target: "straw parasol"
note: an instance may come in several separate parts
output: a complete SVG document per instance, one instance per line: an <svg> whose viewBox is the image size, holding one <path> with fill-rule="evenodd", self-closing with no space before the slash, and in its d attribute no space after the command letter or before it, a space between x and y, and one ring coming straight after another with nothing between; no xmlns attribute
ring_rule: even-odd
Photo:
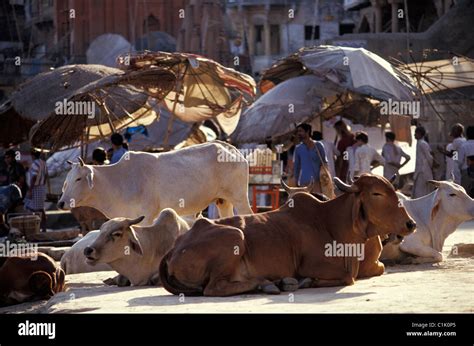
<svg viewBox="0 0 474 346"><path fill-rule="evenodd" d="M459 101L461 98L467 100L472 99L472 87L474 87L474 60L467 57L439 50L429 50L427 49L423 51L423 60L417 62L405 63L395 58L391 58L395 63L399 64L398 68L411 77L416 83L422 95L421 101L426 102L429 107L438 117L441 121L446 122L445 116L440 111L436 105L436 99L442 99L446 101L442 103L446 113L458 116L469 112L464 103ZM444 59L435 59L440 56L449 57Z"/></svg>
<svg viewBox="0 0 474 346"><path fill-rule="evenodd" d="M97 139L97 137L104 138L126 126L130 126L139 119L150 118L144 123L150 123L158 117L150 101L155 100L161 101L164 97L174 86L175 78L172 72L157 68L147 70L139 71L117 72L94 81L76 90L63 102L77 104L86 103L93 106L93 114L86 114L85 112L61 114L54 112L34 126L30 132L30 140L32 145L46 147L55 150L76 144L79 140L84 143Z"/></svg>
<svg viewBox="0 0 474 346"><path fill-rule="evenodd" d="M62 100L70 98L73 93L78 89L100 78L118 73L122 73L121 70L100 65L69 65L39 74L23 83L15 90L7 101L0 108L0 123L2 123L0 130L1 145L6 146L23 142L27 140L31 127L38 122L45 119L54 112L56 102Z"/></svg>
<svg viewBox="0 0 474 346"><path fill-rule="evenodd" d="M186 53L146 52L140 54L119 56L120 65L126 70L132 70L147 69L153 67L159 67L171 71L176 75L177 81L174 89L164 98L164 104L172 114L168 128L171 129L173 118L176 117L186 122L198 122L218 117L220 115L221 119L216 118L223 130L228 134L232 133L236 126L242 107L246 104L252 102L255 96L255 82L252 77L230 68L225 67L214 61L198 55ZM169 130L165 138L165 144L169 134ZM233 121L225 121L234 118Z"/></svg>

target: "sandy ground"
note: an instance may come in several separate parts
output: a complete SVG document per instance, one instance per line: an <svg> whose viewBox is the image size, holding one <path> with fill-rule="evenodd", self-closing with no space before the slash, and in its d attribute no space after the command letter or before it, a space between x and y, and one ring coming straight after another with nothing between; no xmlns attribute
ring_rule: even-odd
<svg viewBox="0 0 474 346"><path fill-rule="evenodd" d="M454 243L474 243L474 221L462 225L456 232L447 239L444 249L445 261L439 264L429 264L387 267L386 272L383 276L358 281L352 286L300 290L291 294L285 293L275 296L256 294L249 294L224 298L188 297L181 298L170 294L161 287L130 288L107 287L102 283L103 279L113 276L113 272L103 272L71 275L67 276L68 291L56 295L48 302L27 303L7 308L0 309L0 313L183 313L367 313L371 312L402 313L474 312L474 257L466 258L447 257Z"/></svg>

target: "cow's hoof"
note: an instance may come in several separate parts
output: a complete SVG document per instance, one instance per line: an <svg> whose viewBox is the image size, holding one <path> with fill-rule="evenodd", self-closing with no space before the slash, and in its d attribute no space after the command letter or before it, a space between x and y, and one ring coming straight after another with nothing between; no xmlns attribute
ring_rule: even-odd
<svg viewBox="0 0 474 346"><path fill-rule="evenodd" d="M288 277L282 279L279 286L282 291L289 292L295 291L299 288L299 284L297 280L294 278Z"/></svg>
<svg viewBox="0 0 474 346"><path fill-rule="evenodd" d="M261 291L267 294L271 294L276 295L281 293L280 290L275 284L272 283L268 284L267 284L260 286Z"/></svg>
<svg viewBox="0 0 474 346"><path fill-rule="evenodd" d="M311 288L313 283L313 279L309 278L305 278L301 280L300 279L298 288L302 289L307 288Z"/></svg>
<svg viewBox="0 0 474 346"><path fill-rule="evenodd" d="M115 279L115 277L111 278L110 278L103 280L103 283L110 286L114 286L118 284L117 283Z"/></svg>

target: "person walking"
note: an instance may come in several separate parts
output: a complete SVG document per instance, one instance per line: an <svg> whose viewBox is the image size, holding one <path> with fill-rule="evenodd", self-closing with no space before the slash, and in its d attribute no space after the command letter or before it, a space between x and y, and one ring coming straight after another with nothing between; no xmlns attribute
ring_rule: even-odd
<svg viewBox="0 0 474 346"><path fill-rule="evenodd" d="M425 139L426 133L425 127L420 126L415 129L414 137L417 141L416 150L416 159L414 175L414 183L412 193L412 198L418 198L426 195L430 193L432 189L428 182L428 181L433 179L433 175L432 168L434 163L434 159L431 153L430 147Z"/></svg>
<svg viewBox="0 0 474 346"><path fill-rule="evenodd" d="M385 134L386 142L382 149L382 156L385 160L384 169L383 173L384 177L390 180L395 174L398 175L393 185L398 185L399 179L399 170L403 167L410 161L411 157L395 142L396 136L394 132L386 132ZM401 162L402 158L406 159L402 164Z"/></svg>
<svg viewBox="0 0 474 346"><path fill-rule="evenodd" d="M335 159L339 153L337 149L336 148L335 144L327 140L323 139L322 133L319 131L314 131L312 136L312 140L319 141L323 144L328 162L328 166L331 176L334 177L336 176L335 165Z"/></svg>
<svg viewBox="0 0 474 346"><path fill-rule="evenodd" d="M361 131L357 132L355 137L357 144L357 148L355 151L354 174L356 176L366 173L371 173L371 170L380 165L385 164L385 160L376 150L376 149L368 145L369 139L367 133Z"/></svg>
<svg viewBox="0 0 474 346"><path fill-rule="evenodd" d="M351 131L348 126L343 120L339 120L333 125L337 133L338 137L340 137L336 147L339 154L338 154L335 165L336 175L344 181L347 181L348 174L349 168L349 153L347 149L355 144L355 135Z"/></svg>
<svg viewBox="0 0 474 346"><path fill-rule="evenodd" d="M25 198L25 209L34 212L39 212L41 215L41 228L43 232L46 232L46 215L44 207L44 201L45 203L47 189L46 182L48 173L47 170L47 165L41 156L41 152L36 150L32 150L31 153L34 159L29 171L29 188Z"/></svg>
<svg viewBox="0 0 474 346"><path fill-rule="evenodd" d="M438 146L438 151L442 153L446 156L446 179L451 179L454 177L454 182L461 185L461 168L459 164L454 164L454 161L458 161L461 148L466 141L463 135L464 133L464 125L457 123L452 126L449 136L453 140L447 146L445 151L443 147Z"/></svg>
<svg viewBox="0 0 474 346"><path fill-rule="evenodd" d="M303 123L297 126L297 136L301 143L296 146L294 153L294 175L298 186L307 186L312 180L314 183L314 187L312 192L321 192L320 175L320 170L322 165L322 161L327 164L327 156L323 145L321 142L317 142L311 139L311 135L312 129L311 125Z"/></svg>

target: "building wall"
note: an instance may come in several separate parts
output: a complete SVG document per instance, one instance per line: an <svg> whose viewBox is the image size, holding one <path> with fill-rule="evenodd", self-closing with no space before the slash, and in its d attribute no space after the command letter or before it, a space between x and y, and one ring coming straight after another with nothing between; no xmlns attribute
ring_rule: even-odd
<svg viewBox="0 0 474 346"><path fill-rule="evenodd" d="M353 25L359 14L355 12L344 12L342 0L303 0L292 3L279 1L253 1L248 5L237 0L227 5L227 14L230 19L235 35L247 43L243 52L250 57L254 74L258 74L261 70L269 67L273 61L290 54L305 46L324 44L328 40L340 35L340 24L346 24ZM275 32L265 35L265 29L267 27L277 26L279 30L279 52L275 51L274 38ZM319 27L319 37L305 37L306 27ZM263 27L263 33L259 35L256 31L257 26ZM266 48L266 37L270 37L272 43ZM263 36L260 44L256 42L261 35ZM294 17L289 16L291 10Z"/></svg>
<svg viewBox="0 0 474 346"><path fill-rule="evenodd" d="M56 0L56 25L58 29L57 36L58 41L67 36L68 29L73 32L70 42L63 44L63 50L69 50L72 55L79 57L84 57L90 43L97 37L105 33L115 33L124 36L132 45L141 37L147 34L147 26L149 31L163 31L177 38L182 22L179 16L179 9L184 8L186 0L146 0L142 1L128 0ZM67 18L71 9L75 10L75 19Z"/></svg>

